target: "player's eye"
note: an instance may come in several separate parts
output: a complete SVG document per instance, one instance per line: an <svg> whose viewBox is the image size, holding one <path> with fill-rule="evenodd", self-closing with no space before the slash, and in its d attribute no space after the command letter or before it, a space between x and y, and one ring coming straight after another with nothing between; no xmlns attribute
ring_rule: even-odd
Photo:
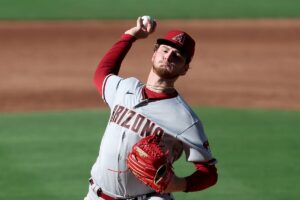
<svg viewBox="0 0 300 200"><path fill-rule="evenodd" d="M164 48L162 48L162 52L163 52L167 53L168 51L168 49Z"/></svg>

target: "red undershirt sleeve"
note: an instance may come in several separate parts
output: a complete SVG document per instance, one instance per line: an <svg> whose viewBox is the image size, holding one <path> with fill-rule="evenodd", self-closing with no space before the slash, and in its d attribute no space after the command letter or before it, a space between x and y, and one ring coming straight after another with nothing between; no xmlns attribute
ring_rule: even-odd
<svg viewBox="0 0 300 200"><path fill-rule="evenodd" d="M217 170L215 166L216 165L211 165L200 163L194 163L195 165L196 171L191 175L187 177L186 178L187 183L187 187L185 192L191 192L203 190L216 184L218 177Z"/></svg>
<svg viewBox="0 0 300 200"><path fill-rule="evenodd" d="M110 50L105 54L98 65L94 75L94 83L97 89L101 96L102 96L102 86L106 76L110 74L113 74L118 75L120 68L122 62L132 45L132 44L136 39L135 37L128 34L123 34L120 40L114 44Z"/></svg>

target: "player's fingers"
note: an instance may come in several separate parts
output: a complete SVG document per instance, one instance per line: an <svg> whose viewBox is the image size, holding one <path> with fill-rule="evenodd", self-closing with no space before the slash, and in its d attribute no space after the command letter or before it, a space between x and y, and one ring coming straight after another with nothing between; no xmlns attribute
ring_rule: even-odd
<svg viewBox="0 0 300 200"><path fill-rule="evenodd" d="M139 17L138 29L143 32L145 33L149 32L150 28L149 27L149 23L147 23L146 27L143 23L143 18L141 17Z"/></svg>
<svg viewBox="0 0 300 200"><path fill-rule="evenodd" d="M146 28L147 32L150 33L151 33L152 27L152 23L150 22L148 22Z"/></svg>
<svg viewBox="0 0 300 200"><path fill-rule="evenodd" d="M150 21L148 21L147 26L147 32L150 33L154 32L156 28L157 24L155 20L154 19Z"/></svg>
<svg viewBox="0 0 300 200"><path fill-rule="evenodd" d="M143 22L142 17L138 17L137 22L137 28L140 29L141 29L142 25Z"/></svg>

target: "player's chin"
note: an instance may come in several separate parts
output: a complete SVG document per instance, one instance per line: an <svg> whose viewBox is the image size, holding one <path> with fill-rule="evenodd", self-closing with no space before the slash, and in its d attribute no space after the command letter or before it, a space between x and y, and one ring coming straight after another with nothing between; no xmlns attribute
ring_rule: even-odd
<svg viewBox="0 0 300 200"><path fill-rule="evenodd" d="M173 79L178 77L178 75L173 73L173 72L166 67L156 67L155 69L154 67L154 72L160 77L166 79Z"/></svg>
<svg viewBox="0 0 300 200"><path fill-rule="evenodd" d="M170 63L161 63L158 67L162 69L163 70L168 71L169 73L173 73L172 72L174 69L174 64Z"/></svg>

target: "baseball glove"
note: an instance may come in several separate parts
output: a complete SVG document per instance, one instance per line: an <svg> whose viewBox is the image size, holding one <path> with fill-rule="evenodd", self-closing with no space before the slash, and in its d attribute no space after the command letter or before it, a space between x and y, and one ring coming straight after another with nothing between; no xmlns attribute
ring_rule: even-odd
<svg viewBox="0 0 300 200"><path fill-rule="evenodd" d="M157 135L151 135L142 139L137 143L133 147L131 152L129 153L127 161L128 167L135 176L141 181L145 184L149 186L157 192L163 192L167 187L174 173L172 168L172 164L168 160L168 154L164 152L159 145L161 137Z"/></svg>

